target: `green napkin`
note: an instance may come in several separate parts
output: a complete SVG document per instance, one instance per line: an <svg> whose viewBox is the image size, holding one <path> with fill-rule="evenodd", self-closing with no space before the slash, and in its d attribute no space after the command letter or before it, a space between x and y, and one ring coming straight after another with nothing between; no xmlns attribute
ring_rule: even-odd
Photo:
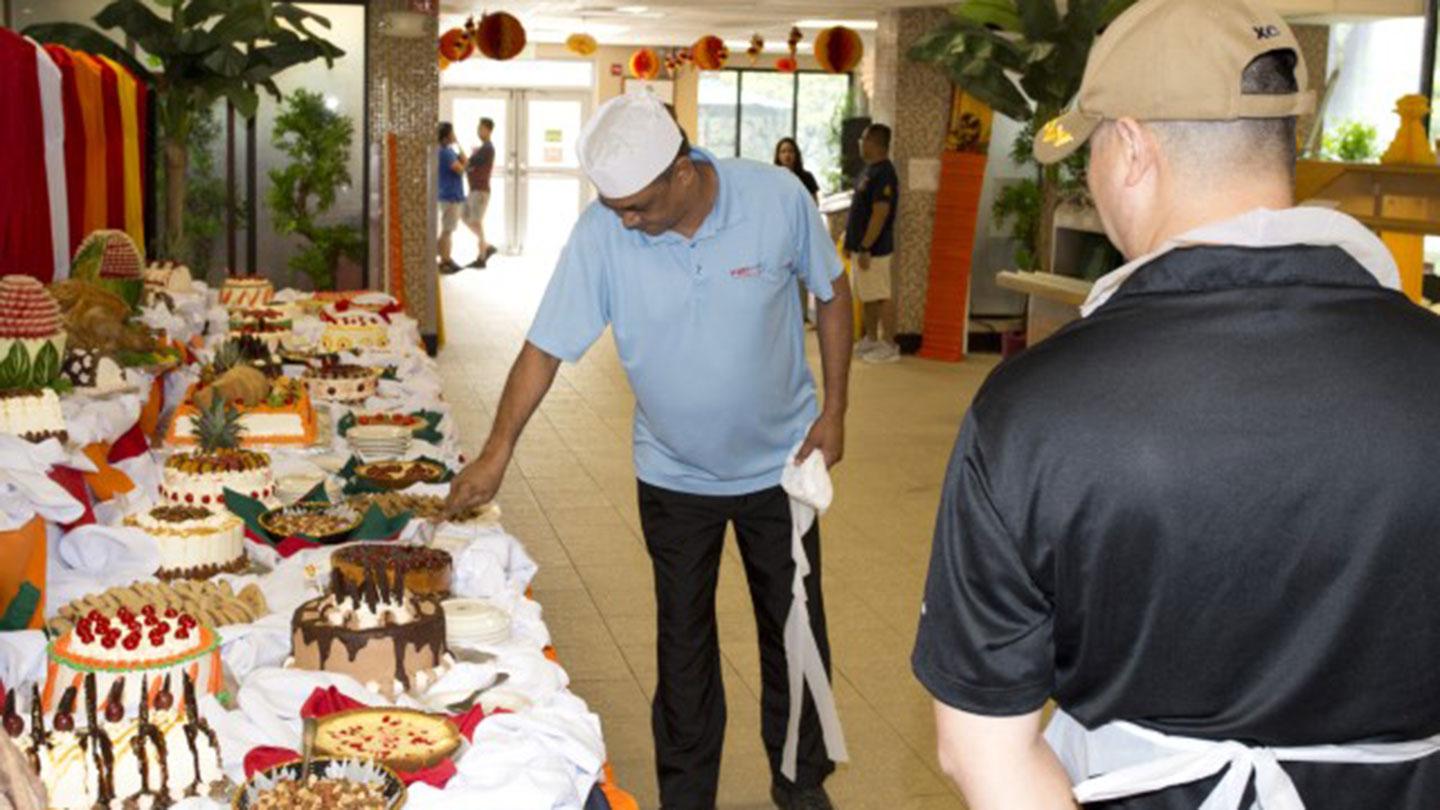
<svg viewBox="0 0 1440 810"><path fill-rule="evenodd" d="M440 412L421 410L409 414L425 420L427 426L413 433L415 438L437 445L443 437L437 427L444 416ZM337 424L337 431L341 436L345 436L350 428L354 427L357 421L352 411L342 417Z"/></svg>
<svg viewBox="0 0 1440 810"><path fill-rule="evenodd" d="M37 587L29 582L22 582L13 598L0 617L0 631L24 630L39 605L41 594Z"/></svg>
<svg viewBox="0 0 1440 810"><path fill-rule="evenodd" d="M371 504L363 516L359 527L349 536L349 540L381 540L397 536L411 519L411 513L403 512L389 519L376 504ZM247 529L257 538L274 546L285 538L274 536L260 524L260 517L270 509L259 501L237 493L227 488L224 492L225 506L244 522ZM302 501L330 503L322 484L309 493ZM312 540L314 539L300 534L301 539Z"/></svg>
<svg viewBox="0 0 1440 810"><path fill-rule="evenodd" d="M378 493L392 491L372 484L356 475L355 469L363 463L354 455L337 474L346 481L342 492L347 495L366 493ZM454 477L454 471L439 460L427 457L421 457L415 460L428 461L439 465L446 470L440 480L433 483L447 483Z"/></svg>

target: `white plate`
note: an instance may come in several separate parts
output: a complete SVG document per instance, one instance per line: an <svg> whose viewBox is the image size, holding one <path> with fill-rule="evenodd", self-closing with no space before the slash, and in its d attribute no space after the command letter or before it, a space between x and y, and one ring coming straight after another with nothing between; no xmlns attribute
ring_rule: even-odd
<svg viewBox="0 0 1440 810"><path fill-rule="evenodd" d="M399 425L379 424L371 424L369 425L355 425L347 431L346 436L351 442L362 441L409 440L412 434L411 428Z"/></svg>

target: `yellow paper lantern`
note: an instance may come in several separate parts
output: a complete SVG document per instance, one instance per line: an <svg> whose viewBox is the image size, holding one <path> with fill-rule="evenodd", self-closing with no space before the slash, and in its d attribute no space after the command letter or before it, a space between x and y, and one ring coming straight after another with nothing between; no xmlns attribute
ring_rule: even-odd
<svg viewBox="0 0 1440 810"><path fill-rule="evenodd" d="M595 53L598 48L598 44L594 37L588 34L582 33L577 33L569 36L565 43L566 50L581 56L589 56Z"/></svg>
<svg viewBox="0 0 1440 810"><path fill-rule="evenodd" d="M443 71L449 67L452 64L450 60L446 58L443 54L438 54L438 64L439 70Z"/></svg>
<svg viewBox="0 0 1440 810"><path fill-rule="evenodd" d="M710 71L722 69L728 59L729 52L723 41L717 35L706 35L697 40L691 48L694 65L700 69Z"/></svg>
<svg viewBox="0 0 1440 810"><path fill-rule="evenodd" d="M863 56L863 41L857 32L845 26L835 26L822 30L816 37L813 48L816 60L824 70L830 73L846 73L858 65Z"/></svg>
<svg viewBox="0 0 1440 810"><path fill-rule="evenodd" d="M439 47L439 55L450 62L462 61L474 53L475 45L462 28L452 28L444 33L440 38Z"/></svg>
<svg viewBox="0 0 1440 810"><path fill-rule="evenodd" d="M661 60L653 49L647 48L641 48L633 52L629 58L628 63L629 70L632 77L642 80L652 80L657 76L661 68Z"/></svg>
<svg viewBox="0 0 1440 810"><path fill-rule="evenodd" d="M508 60L519 54L526 45L526 32L519 20L506 12L494 12L484 15L478 25L476 31L476 43L481 53L489 58L497 60Z"/></svg>

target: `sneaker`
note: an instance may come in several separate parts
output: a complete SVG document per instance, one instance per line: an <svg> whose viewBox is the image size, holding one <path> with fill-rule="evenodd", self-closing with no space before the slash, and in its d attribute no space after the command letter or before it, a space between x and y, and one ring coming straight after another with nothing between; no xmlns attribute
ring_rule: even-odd
<svg viewBox="0 0 1440 810"><path fill-rule="evenodd" d="M443 275L452 275L461 271L463 268L451 260L444 260L439 263L438 271Z"/></svg>
<svg viewBox="0 0 1440 810"><path fill-rule="evenodd" d="M854 345L854 355L863 357L882 345L880 341L871 339L867 337L863 337Z"/></svg>
<svg viewBox="0 0 1440 810"><path fill-rule="evenodd" d="M833 806L823 786L804 787L788 786L773 782L771 794L774 804L781 810L833 810Z"/></svg>
<svg viewBox="0 0 1440 810"><path fill-rule="evenodd" d="M894 343L881 342L872 350L860 355L860 359L865 362L875 364L881 364L898 362L901 358L899 349Z"/></svg>

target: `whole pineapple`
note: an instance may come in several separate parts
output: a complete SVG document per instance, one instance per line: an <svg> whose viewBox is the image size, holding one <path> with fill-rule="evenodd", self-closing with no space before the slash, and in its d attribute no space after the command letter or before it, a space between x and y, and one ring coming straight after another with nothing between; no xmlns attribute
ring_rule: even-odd
<svg viewBox="0 0 1440 810"><path fill-rule="evenodd" d="M192 418L194 432L202 454L209 455L221 455L223 450L238 450L244 429L239 411L222 398L216 396Z"/></svg>

